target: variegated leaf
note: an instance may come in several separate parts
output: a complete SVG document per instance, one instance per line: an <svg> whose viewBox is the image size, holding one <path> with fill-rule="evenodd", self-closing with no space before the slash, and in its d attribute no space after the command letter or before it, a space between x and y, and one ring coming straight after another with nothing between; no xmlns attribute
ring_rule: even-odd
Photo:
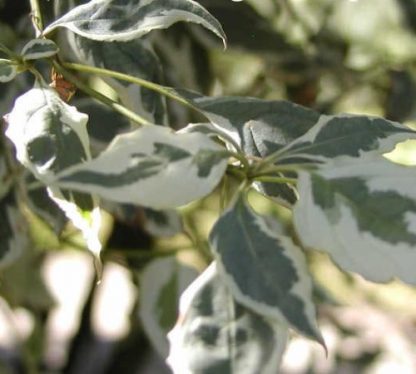
<svg viewBox="0 0 416 374"><path fill-rule="evenodd" d="M2 197L0 201L0 220L1 224L0 235L0 268L6 267L15 261L27 247L29 242L27 227L27 223L24 217L19 210L13 190L11 190L8 194Z"/></svg>
<svg viewBox="0 0 416 374"><path fill-rule="evenodd" d="M203 134L178 134L167 128L158 126L147 126L130 133L118 136L101 155L90 161L74 166L59 174L55 183L61 187L85 192L96 193L106 199L113 201L136 204L157 209L161 209L183 205L209 194L220 181L226 169L228 153L220 146Z"/></svg>
<svg viewBox="0 0 416 374"><path fill-rule="evenodd" d="M381 157L360 160L338 159L321 167L313 173L301 172L299 176L298 187L300 198L294 210L294 222L300 239L305 246L327 252L342 269L359 273L370 281L385 282L396 277L408 283L416 285L416 274L414 270L416 263L416 191L414 187L416 182L416 168L394 164Z"/></svg>
<svg viewBox="0 0 416 374"><path fill-rule="evenodd" d="M248 205L244 198L240 196L215 224L209 236L211 247L218 262L219 270L224 277L227 284L237 301L265 317L277 320L285 320L299 332L322 343L322 338L316 324L315 308L312 299L312 284L308 271L303 253L292 241L289 237L272 231L268 222L264 217L257 215Z"/></svg>
<svg viewBox="0 0 416 374"><path fill-rule="evenodd" d="M274 321L259 315L255 311L235 302L232 295L223 282L213 262L183 294L180 301L180 317L175 327L169 334L169 339L171 344L168 363L175 374L197 373L236 374L250 374L254 373L273 374L277 373L288 336L288 327L286 323Z"/></svg>
<svg viewBox="0 0 416 374"><path fill-rule="evenodd" d="M288 145L279 158L282 160L293 158L296 162L303 158L307 161L312 159L317 162L324 162L342 156L359 158L373 154L382 154L393 150L396 144L405 140L416 137L415 131L399 123L389 121L381 118L358 115L345 115L328 116L322 115L319 120L318 123L305 134Z"/></svg>
<svg viewBox="0 0 416 374"><path fill-rule="evenodd" d="M196 2L191 0L93 0L85 4L81 5L73 9L47 27L44 31L45 35L59 27L64 27L79 35L90 39L104 41L127 41L139 38L153 30L167 28L173 24L182 21L200 24L215 34L225 42L226 38L220 24L206 9Z"/></svg>
<svg viewBox="0 0 416 374"><path fill-rule="evenodd" d="M58 53L59 49L57 45L51 40L47 39L33 39L27 43L23 48L21 54L24 60L32 60L49 57L53 56Z"/></svg>
<svg viewBox="0 0 416 374"><path fill-rule="evenodd" d="M140 277L140 315L143 325L145 331L155 348L162 357L167 358L169 351L169 345L167 337L167 333L172 329L178 316L179 299L181 294L198 275L196 270L178 262L174 256L156 259L146 266Z"/></svg>
<svg viewBox="0 0 416 374"><path fill-rule="evenodd" d="M102 42L86 39L75 34L67 33L66 36L70 48L68 58L74 59L78 62L127 74L154 82L160 83L162 79L162 73L160 63L149 42L145 39L138 39L127 42ZM167 124L166 111L164 98L159 94L131 83L114 79L113 78L103 77L104 81L110 85L118 94L123 105L134 111L153 123L162 124Z"/></svg>
<svg viewBox="0 0 416 374"><path fill-rule="evenodd" d="M4 83L10 81L14 79L18 72L17 69L17 65L15 65L12 61L5 59L0 59L0 82Z"/></svg>

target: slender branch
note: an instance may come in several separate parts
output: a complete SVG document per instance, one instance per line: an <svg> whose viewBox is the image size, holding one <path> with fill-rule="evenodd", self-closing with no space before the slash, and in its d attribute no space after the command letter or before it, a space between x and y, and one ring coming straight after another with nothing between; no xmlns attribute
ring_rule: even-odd
<svg viewBox="0 0 416 374"><path fill-rule="evenodd" d="M41 9L39 4L39 0L30 0L30 3L32 11L33 22L39 33L38 37L42 32L44 28L43 15L42 17Z"/></svg>
<svg viewBox="0 0 416 374"><path fill-rule="evenodd" d="M120 104L96 91L84 83L80 80L74 75L65 69L57 62L53 62L55 69L65 77L65 78L87 94L91 96L100 101L119 113L135 122L140 125L151 125L152 123Z"/></svg>
<svg viewBox="0 0 416 374"><path fill-rule="evenodd" d="M164 86L136 77L131 76L126 74L115 71L102 68L94 67L86 65L73 63L63 63L62 65L66 68L79 71L81 72L90 73L113 78L129 82L140 86L149 89L176 101L201 113L200 109L191 104L191 103L181 96L175 93L175 91L171 88Z"/></svg>

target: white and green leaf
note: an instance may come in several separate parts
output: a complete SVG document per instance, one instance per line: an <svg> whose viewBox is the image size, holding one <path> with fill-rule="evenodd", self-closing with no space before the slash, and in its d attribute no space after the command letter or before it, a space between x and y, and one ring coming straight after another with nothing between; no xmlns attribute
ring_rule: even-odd
<svg viewBox="0 0 416 374"><path fill-rule="evenodd" d="M17 204L13 189L8 194L2 197L0 201L0 220L1 224L0 235L0 269L8 266L21 256L22 252L27 248L29 241L27 226L27 223Z"/></svg>
<svg viewBox="0 0 416 374"><path fill-rule="evenodd" d="M0 82L5 83L10 81L14 79L18 73L17 65L10 60L4 59L0 59Z"/></svg>
<svg viewBox="0 0 416 374"><path fill-rule="evenodd" d="M287 159L294 159L297 163L302 157L306 161L325 162L333 159L337 157L351 157L360 158L371 155L378 154L383 154L393 150L397 143L416 137L416 131L413 130L399 123L386 120L382 118L357 115L347 115L342 115L330 116L322 115L317 123L305 134L288 145L282 153L279 159L289 162Z"/></svg>
<svg viewBox="0 0 416 374"><path fill-rule="evenodd" d="M51 57L58 53L59 49L57 45L51 40L47 39L31 39L22 49L21 54L24 60L34 60L38 59Z"/></svg>
<svg viewBox="0 0 416 374"><path fill-rule="evenodd" d="M210 233L209 240L220 271L232 293L238 302L254 310L262 316L280 321L284 320L301 333L322 343L322 338L317 326L315 309L312 299L312 284L304 256L300 248L295 245L290 238L272 230L271 226L265 218L256 214L248 205L244 198L240 196L228 210L218 220Z"/></svg>
<svg viewBox="0 0 416 374"><path fill-rule="evenodd" d="M170 347L170 353L167 361L175 374L194 373L207 373L226 374L233 373L246 374L257 373L272 374L277 373L288 337L288 326L283 322L278 322L265 318L249 308L235 302L231 293L222 280L216 269L215 263L209 266L183 294L180 301L180 317L174 329L169 333Z"/></svg>
<svg viewBox="0 0 416 374"><path fill-rule="evenodd" d="M169 208L183 205L209 194L221 180L227 165L228 153L219 145L203 134L196 134L176 133L167 128L156 126L148 126L126 134L117 136L106 150L93 160L79 164L66 170L59 174L55 182L59 187L97 194L111 201L136 204L157 209Z"/></svg>
<svg viewBox="0 0 416 374"><path fill-rule="evenodd" d="M156 29L165 29L178 22L188 22L200 24L221 38L225 44L226 37L219 22L203 7L195 1L189 0L93 0L71 10L47 27L44 31L45 35L60 27L64 27L81 36L90 39L102 41L128 41L139 38Z"/></svg>
<svg viewBox="0 0 416 374"><path fill-rule="evenodd" d="M339 159L320 167L317 171L311 173L303 172L299 174L298 187L300 198L294 209L294 223L300 239L304 246L327 252L342 269L358 273L369 280L379 282L386 282L396 278L411 284L416 285L416 274L414 270L416 262L416 191L414 187L416 182L415 168L394 164L381 157L360 160L359 162L353 159Z"/></svg>
<svg viewBox="0 0 416 374"><path fill-rule="evenodd" d="M42 87L35 87L16 99L14 106L8 117L8 127L5 134L13 143L16 149L16 158L39 179L48 185L54 178L55 174L72 165L85 161L90 158L89 151L89 142L86 127L88 116L77 111L75 107L70 106L60 99L58 95L53 89Z"/></svg>
<svg viewBox="0 0 416 374"><path fill-rule="evenodd" d="M178 316L179 310L179 300L182 293L192 282L196 278L198 274L196 270L177 261L177 259L173 256L156 259L145 267L140 276L140 292L139 296L140 306L139 314L145 331L150 340L157 351L162 357L167 358L169 351L169 345L167 337L167 333L172 329Z"/></svg>

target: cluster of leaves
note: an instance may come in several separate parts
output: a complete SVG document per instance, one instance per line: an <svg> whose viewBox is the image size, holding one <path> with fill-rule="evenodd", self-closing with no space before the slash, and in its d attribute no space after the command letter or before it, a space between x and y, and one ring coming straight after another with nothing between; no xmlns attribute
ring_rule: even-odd
<svg viewBox="0 0 416 374"><path fill-rule="evenodd" d="M34 86L15 98L14 105L6 116L0 151L2 231L0 245L0 266L9 267L28 247L27 210L44 219L59 234L68 219L83 232L89 249L99 262L101 245L98 235L101 208L126 217L134 206L147 207L147 216L181 228L180 217L173 209L206 197L220 184L225 185L222 198L224 209L208 235L210 266L199 276L171 257L153 260L143 271L141 277L142 301L140 312L145 328L156 348L168 361L174 372L276 373L291 328L325 346L317 324L310 277L304 249L326 251L343 270L355 272L372 281L383 282L396 278L415 285L416 201L414 168L396 164L382 157L402 141L416 138L416 132L404 125L381 118L353 115L325 115L290 102L231 96L211 97L183 89L175 89L155 83L161 78L160 63L149 35L153 30L167 28L178 22L198 24L226 43L226 36L219 21L203 5L191 0L98 0L75 2L61 0L46 12L32 0L33 22L37 36L25 44L19 53L0 45L5 58L0 60L0 82L9 82L25 71L33 75ZM284 231L278 221L254 212L247 199L249 189L254 189L292 211L296 238ZM187 125L176 131L170 123L165 96L199 113L206 122ZM96 91L84 76L102 78L116 92L116 100ZM164 334L174 327L168 312L177 301L174 296L182 290L179 321L170 333L170 348ZM84 92L87 97L69 104L74 88ZM53 74L53 84L46 83L50 70ZM224 184L227 179L237 183Z"/></svg>

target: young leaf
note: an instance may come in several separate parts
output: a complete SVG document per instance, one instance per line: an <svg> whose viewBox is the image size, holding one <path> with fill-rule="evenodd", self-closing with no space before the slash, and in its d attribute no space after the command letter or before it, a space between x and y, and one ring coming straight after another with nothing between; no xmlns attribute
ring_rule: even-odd
<svg viewBox="0 0 416 374"><path fill-rule="evenodd" d="M115 71L127 74L154 82L161 82L162 78L162 73L160 63L149 42L144 39L138 39L127 42L102 42L86 39L75 34L67 33L66 36L70 45L71 53L68 57L76 60L82 63ZM106 77L104 79L118 94L123 105L134 111L153 123L162 124L166 124L165 99L159 94L131 83Z"/></svg>
<svg viewBox="0 0 416 374"><path fill-rule="evenodd" d="M169 351L169 347L167 338L167 334L173 327L178 316L178 308L180 295L198 275L196 270L179 263L173 255L168 257L157 259L151 262L143 271L140 277L140 316L143 323L144 330L150 339L153 345L162 357L167 358Z"/></svg>
<svg viewBox="0 0 416 374"><path fill-rule="evenodd" d="M24 60L33 60L37 59L50 57L58 53L59 49L57 45L51 40L47 39L33 39L27 43L22 49L21 54Z"/></svg>
<svg viewBox="0 0 416 374"><path fill-rule="evenodd" d="M168 363L175 374L190 373L211 373L222 374L237 373L246 374L257 373L272 374L277 373L288 335L288 326L283 322L277 322L264 318L253 311L235 302L230 292L223 282L213 262L183 294L180 301L180 317L175 327L169 334L171 345Z"/></svg>
<svg viewBox="0 0 416 374"><path fill-rule="evenodd" d="M254 310L261 315L278 321L283 319L301 333L322 343L322 338L316 324L315 315L315 308L312 301L312 284L302 251L287 237L271 230L270 225L263 217L256 214L248 205L244 198L240 196L215 224L209 236L209 240L221 273L234 296L238 302Z"/></svg>
<svg viewBox="0 0 416 374"><path fill-rule="evenodd" d="M191 0L93 0L85 4L81 5L73 9L47 27L44 31L45 35L59 27L64 27L79 35L89 39L104 41L127 41L141 37L152 30L167 28L173 24L182 21L200 24L215 34L225 42L226 38L220 24L206 9L196 2Z"/></svg>
<svg viewBox="0 0 416 374"><path fill-rule="evenodd" d="M60 187L86 192L95 193L111 201L137 204L157 209L161 209L183 205L206 195L212 191L222 178L227 165L227 152L208 137L202 134L187 134L175 133L170 129L158 126L148 126L127 134L118 136L101 155L90 161L72 167L59 174L56 182Z"/></svg>
<svg viewBox="0 0 416 374"><path fill-rule="evenodd" d="M313 159L320 162L324 162L337 157L343 156L360 158L367 155L374 154L382 154L393 150L396 144L405 140L416 137L416 132L409 128L398 123L389 121L382 118L352 115L344 115L330 116L322 115L318 123L305 134L287 146L281 158L295 158L298 163L300 158Z"/></svg>
<svg viewBox="0 0 416 374"><path fill-rule="evenodd" d="M11 190L8 194L2 197L0 201L0 220L1 224L0 235L0 267L2 268L8 266L18 258L26 248L29 242L28 237L28 233L26 227L26 220L20 212L15 199L14 191Z"/></svg>
<svg viewBox="0 0 416 374"><path fill-rule="evenodd" d="M9 60L5 59L0 59L0 82L4 83L10 81L14 79L18 72L17 69L17 65L13 64L13 62Z"/></svg>
<svg viewBox="0 0 416 374"><path fill-rule="evenodd" d="M362 159L359 163L352 159L339 159L325 165L313 173L301 172L299 176L298 187L300 198L294 209L294 222L300 239L305 246L327 252L342 269L359 273L370 281L385 282L397 277L410 284L416 285L416 274L414 270L416 259L416 191L414 187L416 180L414 168L394 164L381 158Z"/></svg>

